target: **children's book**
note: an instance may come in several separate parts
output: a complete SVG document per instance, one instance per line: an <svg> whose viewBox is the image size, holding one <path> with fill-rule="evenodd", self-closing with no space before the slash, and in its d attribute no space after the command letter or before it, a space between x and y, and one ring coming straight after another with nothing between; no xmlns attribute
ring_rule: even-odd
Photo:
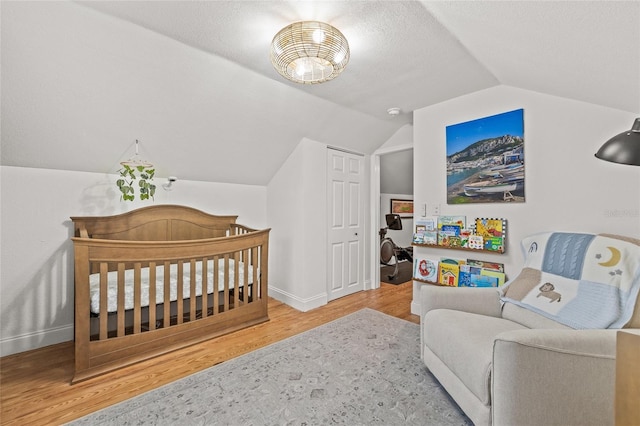
<svg viewBox="0 0 640 426"><path fill-rule="evenodd" d="M458 286L460 270L460 265L462 265L466 262L463 260L446 258L442 258L439 263L439 269L438 283L448 286Z"/></svg>
<svg viewBox="0 0 640 426"><path fill-rule="evenodd" d="M438 244L443 246L454 247L462 247L461 233L461 229L459 225L442 225L438 232Z"/></svg>
<svg viewBox="0 0 640 426"><path fill-rule="evenodd" d="M490 262L472 259L467 259L466 263L472 266L474 266L485 269L495 270L500 272L504 272L504 264L495 262Z"/></svg>
<svg viewBox="0 0 640 426"><path fill-rule="evenodd" d="M504 251L504 239L501 237L490 237L486 238L485 236L483 245L485 250L488 250L502 252Z"/></svg>
<svg viewBox="0 0 640 426"><path fill-rule="evenodd" d="M504 252L504 243L506 236L506 220L498 218L476 218L475 221L476 235L479 235L483 237L483 248L486 250Z"/></svg>
<svg viewBox="0 0 640 426"><path fill-rule="evenodd" d="M459 287L471 287L471 275L479 275L481 272L481 268L473 266L466 264L462 264L464 265L460 265L459 282Z"/></svg>
<svg viewBox="0 0 640 426"><path fill-rule="evenodd" d="M414 278L417 279L434 283L438 283L438 261L433 259L423 258L414 259Z"/></svg>
<svg viewBox="0 0 640 426"><path fill-rule="evenodd" d="M504 233L506 229L506 219L477 218L476 217L475 221L476 234L485 237L504 237Z"/></svg>
<svg viewBox="0 0 640 426"><path fill-rule="evenodd" d="M445 225L455 225L462 229L466 229L466 216L437 216L438 220L437 225L439 230Z"/></svg>
<svg viewBox="0 0 640 426"><path fill-rule="evenodd" d="M482 236L476 235L470 235L468 238L467 243L467 247L471 249L483 249L484 245L484 241Z"/></svg>
<svg viewBox="0 0 640 426"><path fill-rule="evenodd" d="M470 247L469 246L469 238L470 238L472 234L472 230L468 229L465 228L460 231L460 246L466 248Z"/></svg>
<svg viewBox="0 0 640 426"><path fill-rule="evenodd" d="M438 216L428 216L415 219L415 223L416 233L419 226L424 230L429 231L437 231L438 220Z"/></svg>
<svg viewBox="0 0 640 426"><path fill-rule="evenodd" d="M415 219L415 230L414 234L413 243L424 244L437 244L437 223L438 219L437 216L422 217L424 218Z"/></svg>
<svg viewBox="0 0 640 426"><path fill-rule="evenodd" d="M484 275L480 274L472 274L470 278L470 287L498 287L498 278Z"/></svg>
<svg viewBox="0 0 640 426"><path fill-rule="evenodd" d="M486 276L493 277L497 278L497 286L502 286L505 282L505 280L506 276L504 272L497 271L495 270L485 269L481 269L481 275Z"/></svg>
<svg viewBox="0 0 640 426"><path fill-rule="evenodd" d="M458 286L459 272L459 266L443 263L439 263L439 278L438 282L443 285L447 286L451 286L455 287Z"/></svg>
<svg viewBox="0 0 640 426"><path fill-rule="evenodd" d="M454 247L462 247L461 231L466 228L466 216L438 216L438 240L437 244L440 245Z"/></svg>

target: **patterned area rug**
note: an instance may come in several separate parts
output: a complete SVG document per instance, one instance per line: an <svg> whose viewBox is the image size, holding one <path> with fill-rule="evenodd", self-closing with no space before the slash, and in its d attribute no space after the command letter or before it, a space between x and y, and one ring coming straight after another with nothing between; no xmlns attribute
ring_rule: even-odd
<svg viewBox="0 0 640 426"><path fill-rule="evenodd" d="M359 425L473 425L431 375L419 358L419 325L369 309L364 309L327 324L231 360L85 417L70 424L79 425L310 425L330 424Z"/></svg>

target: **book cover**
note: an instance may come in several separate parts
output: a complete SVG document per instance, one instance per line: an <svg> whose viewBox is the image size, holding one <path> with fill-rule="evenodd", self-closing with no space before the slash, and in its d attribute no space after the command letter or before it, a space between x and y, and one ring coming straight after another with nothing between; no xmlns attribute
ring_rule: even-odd
<svg viewBox="0 0 640 426"><path fill-rule="evenodd" d="M431 230L433 231L426 230L423 236L423 242L424 244L428 244L437 245L438 241L438 234L437 230Z"/></svg>
<svg viewBox="0 0 640 426"><path fill-rule="evenodd" d="M484 249L487 250L503 252L504 250L504 239L501 237L484 237L484 243L483 241Z"/></svg>
<svg viewBox="0 0 640 426"><path fill-rule="evenodd" d="M462 229L466 228L466 216L438 216L438 230L444 225L457 225Z"/></svg>
<svg viewBox="0 0 640 426"><path fill-rule="evenodd" d="M484 275L480 274L471 274L470 281L470 287L498 287L498 278Z"/></svg>
<svg viewBox="0 0 640 426"><path fill-rule="evenodd" d="M438 231L438 244L443 246L454 247L461 247L461 237L460 237L462 229L460 225L455 225L441 225Z"/></svg>
<svg viewBox="0 0 640 426"><path fill-rule="evenodd" d="M506 227L506 219L480 218L476 218L475 221L476 234L486 238L495 237L499 237L503 238Z"/></svg>
<svg viewBox="0 0 640 426"><path fill-rule="evenodd" d="M483 249L484 247L484 240L482 236L478 235L470 235L468 238L467 243L467 247L471 249Z"/></svg>
<svg viewBox="0 0 640 426"><path fill-rule="evenodd" d="M460 236L461 230L466 229L466 216L438 216L437 230L438 232L438 240L437 244L440 245L452 247L461 247L462 242Z"/></svg>
<svg viewBox="0 0 640 426"><path fill-rule="evenodd" d="M414 259L414 278L434 283L438 283L438 261L433 259L424 258Z"/></svg>
<svg viewBox="0 0 640 426"><path fill-rule="evenodd" d="M417 232L413 234L412 242L415 243L420 244L424 243L424 231L420 232Z"/></svg>
<svg viewBox="0 0 640 426"><path fill-rule="evenodd" d="M495 270L485 269L481 269L481 275L486 276L493 277L497 278L497 286L502 286L505 282L506 276L504 272L497 271Z"/></svg>
<svg viewBox="0 0 640 426"><path fill-rule="evenodd" d="M468 248L469 246L469 239L472 235L472 230L465 228L466 229L461 229L460 234L460 240L461 247Z"/></svg>
<svg viewBox="0 0 640 426"><path fill-rule="evenodd" d="M415 220L416 233L418 231L418 227L425 231L436 231L438 224L438 216L428 216L426 217L422 217Z"/></svg>
<svg viewBox="0 0 640 426"><path fill-rule="evenodd" d="M495 270L497 271L504 272L504 264L495 262L490 262L472 259L467 259L466 263L472 266L473 266L485 269Z"/></svg>
<svg viewBox="0 0 640 426"><path fill-rule="evenodd" d="M471 287L471 274L479 275L481 272L481 268L465 264L460 265L460 270L458 284L459 287Z"/></svg>
<svg viewBox="0 0 640 426"><path fill-rule="evenodd" d="M441 263L439 266L439 278L438 282L443 285L448 286L458 286L459 266L455 265L443 264Z"/></svg>
<svg viewBox="0 0 640 426"><path fill-rule="evenodd" d="M438 271L439 269L438 283L447 286L458 286L458 282L460 269L460 265L457 263L449 263L445 261L440 261Z"/></svg>
<svg viewBox="0 0 640 426"><path fill-rule="evenodd" d="M438 219L437 216L430 216L421 218L415 220L415 230L413 238L413 243L422 244L437 244L437 223Z"/></svg>
<svg viewBox="0 0 640 426"><path fill-rule="evenodd" d="M506 220L501 218L475 218L475 234L483 237L483 248L486 250L504 252L504 243L506 236Z"/></svg>

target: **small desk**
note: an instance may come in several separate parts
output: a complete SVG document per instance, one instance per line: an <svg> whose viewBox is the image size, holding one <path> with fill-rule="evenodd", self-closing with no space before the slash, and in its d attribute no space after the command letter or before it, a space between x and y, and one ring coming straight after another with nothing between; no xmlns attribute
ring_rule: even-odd
<svg viewBox="0 0 640 426"><path fill-rule="evenodd" d="M615 426L635 426L640 425L640 334L636 334L623 331L617 332L616 347L616 370L615 393Z"/></svg>

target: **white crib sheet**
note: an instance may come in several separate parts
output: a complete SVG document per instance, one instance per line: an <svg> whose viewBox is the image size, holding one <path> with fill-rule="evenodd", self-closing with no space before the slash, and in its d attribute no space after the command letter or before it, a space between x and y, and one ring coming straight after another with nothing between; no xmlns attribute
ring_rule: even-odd
<svg viewBox="0 0 640 426"><path fill-rule="evenodd" d="M112 271L107 273L107 312L117 312L117 275L118 271ZM100 310L100 273L90 274L89 280L90 284L90 308L92 313L99 314ZM125 274L125 310L134 308L134 273L133 269L126 269ZM141 307L149 306L149 267L141 268ZM164 303L164 264L156 266L156 304ZM177 301L178 264L170 264L170 301ZM184 262L183 267L183 298L186 299L190 297L191 270L190 263ZM207 263L207 293L211 294L213 290L214 263L210 259ZM202 296L202 262L198 261L196 265L196 296ZM224 291L224 259L220 258L219 263L218 291ZM234 259L229 259L229 289L233 288L235 280ZM244 263L239 261L239 284L241 288L244 284ZM253 273L253 266L249 264L249 272L248 283L252 285Z"/></svg>

